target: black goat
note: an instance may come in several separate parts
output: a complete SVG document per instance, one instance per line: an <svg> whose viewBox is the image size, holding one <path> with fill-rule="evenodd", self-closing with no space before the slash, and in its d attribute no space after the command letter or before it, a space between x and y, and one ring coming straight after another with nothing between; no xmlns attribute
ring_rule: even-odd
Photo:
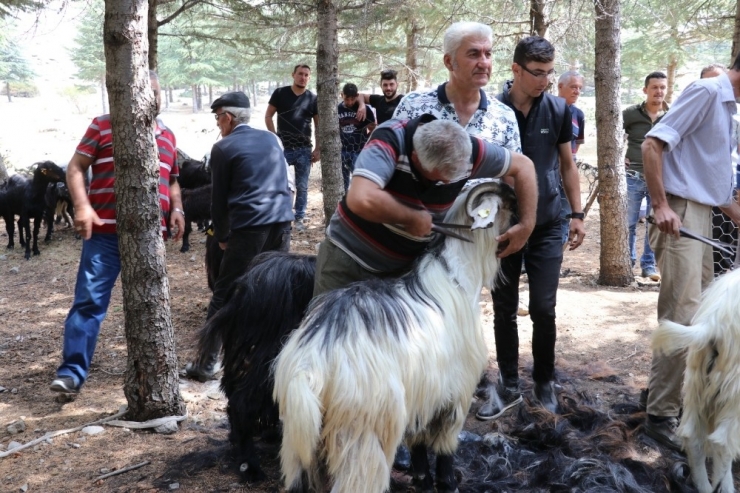
<svg viewBox="0 0 740 493"><path fill-rule="evenodd" d="M207 161L205 159L200 161L189 159L185 159L178 163L180 170L177 180L181 188L186 189L194 189L211 183L212 179L211 178L210 168Z"/></svg>
<svg viewBox="0 0 740 493"><path fill-rule="evenodd" d="M212 185L208 184L194 189L182 189L182 200L185 217L185 229L182 242L181 252L187 252L190 248L189 237L192 230L192 222L204 223L210 220L211 197L212 189Z"/></svg>
<svg viewBox="0 0 740 493"><path fill-rule="evenodd" d="M66 175L63 169L51 161L43 161L36 164L33 173L33 179L26 184L23 200L23 207L21 217L21 222L22 226L25 230L26 242L26 250L25 255L26 261L30 259L32 250L34 255L39 255L38 244L38 234L46 206L45 196L49 183L54 183L66 180ZM33 240L33 246L31 246L30 219L34 219Z"/></svg>
<svg viewBox="0 0 740 493"><path fill-rule="evenodd" d="M224 251L220 247L219 243L213 235L213 231L212 227L207 228L205 262L205 266L207 274L207 280L209 289L213 291L215 287L215 283L220 273L220 265L224 255Z"/></svg>
<svg viewBox="0 0 740 493"><path fill-rule="evenodd" d="M233 286L225 304L207 323L200 333L200 347L212 347L214 339L221 340L224 352L221 388L228 399L227 412L231 428L230 436L235 462L239 464L243 480L256 481L264 478L252 438L258 432L276 429L279 423L277 407L272 399L273 381L270 366L282 347L285 337L298 326L312 297L316 257L292 253L271 251L260 254L251 263L249 269Z"/></svg>
<svg viewBox="0 0 740 493"><path fill-rule="evenodd" d="M44 242L51 242L54 224L59 225L63 218L66 223L67 227L73 227L74 211L70 193L65 182L49 183L45 196L46 206L46 215L45 220L47 223L47 231Z"/></svg>
<svg viewBox="0 0 740 493"><path fill-rule="evenodd" d="M9 239L7 249L14 249L14 237L15 215L19 216L18 222L19 242L22 247L26 247L26 242L23 232L21 216L22 218L24 196L29 180L21 175L17 174L9 178L6 184L0 188L0 216L4 219Z"/></svg>

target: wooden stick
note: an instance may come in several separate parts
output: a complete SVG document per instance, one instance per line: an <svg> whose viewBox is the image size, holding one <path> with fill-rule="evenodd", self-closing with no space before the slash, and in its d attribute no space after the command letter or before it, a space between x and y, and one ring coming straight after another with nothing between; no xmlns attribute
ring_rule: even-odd
<svg viewBox="0 0 740 493"><path fill-rule="evenodd" d="M21 451L22 450L42 442L49 438L57 437L58 436L75 432L80 430L86 427L101 424L121 417L126 414L127 409L124 410L114 415L86 424L74 428L49 432L39 438L33 440L8 451L0 452L0 458L3 458Z"/></svg>
<svg viewBox="0 0 740 493"><path fill-rule="evenodd" d="M137 469L150 464L150 461L144 461L144 462L134 465L121 469L105 474L93 479L93 483L99 480L107 479L106 478L121 474Z"/></svg>
<svg viewBox="0 0 740 493"><path fill-rule="evenodd" d="M610 363L616 362L620 362L630 358L636 355L638 351L637 352L637 347L635 347L635 350L630 354L621 358L609 360Z"/></svg>

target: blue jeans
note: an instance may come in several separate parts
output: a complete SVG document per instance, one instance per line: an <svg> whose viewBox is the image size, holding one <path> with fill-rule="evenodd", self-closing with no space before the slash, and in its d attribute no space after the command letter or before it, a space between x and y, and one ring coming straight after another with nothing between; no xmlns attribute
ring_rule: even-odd
<svg viewBox="0 0 740 493"><path fill-rule="evenodd" d="M645 181L642 174L638 177L627 175L627 211L628 217L630 257L633 266L636 262L637 257L636 246L636 229L639 219L642 198L646 198L647 206L647 210L650 211L651 205L651 201ZM643 253L640 259L640 267L644 270L650 268L655 268L656 263L654 253L650 246L649 239L647 232L647 224L645 224L645 235Z"/></svg>
<svg viewBox="0 0 740 493"><path fill-rule="evenodd" d="M569 237L569 232L570 220L565 217L572 212L571 207L564 190L563 186L561 181L559 192L560 190L561 206L560 219L561 229L562 243L564 246L567 242Z"/></svg>
<svg viewBox="0 0 740 493"><path fill-rule="evenodd" d="M112 289L120 272L120 261L117 234L93 234L89 240L83 240L82 250L75 289L74 301L64 324L64 338L63 361L57 371L58 377L71 377L79 388L87 378L90 365L94 353L101 324L106 315L110 300Z"/></svg>
<svg viewBox="0 0 740 493"><path fill-rule="evenodd" d="M359 153L355 152L345 151L341 151L342 167L342 172L344 184L345 195L349 185L350 175L354 168Z"/></svg>
<svg viewBox="0 0 740 493"><path fill-rule="evenodd" d="M311 147L303 147L305 148L287 149L284 150L284 155L286 160L290 166L294 166L295 170L296 193L294 209L295 209L295 221L302 220L305 216L307 204L307 197L308 183L311 166Z"/></svg>

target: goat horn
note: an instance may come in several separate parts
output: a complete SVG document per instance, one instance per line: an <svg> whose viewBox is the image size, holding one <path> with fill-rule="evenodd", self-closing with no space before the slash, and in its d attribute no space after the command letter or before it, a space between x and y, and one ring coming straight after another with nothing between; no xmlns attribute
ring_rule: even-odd
<svg viewBox="0 0 740 493"><path fill-rule="evenodd" d="M486 180L475 185L469 190L467 199L466 200L466 210L469 216L474 216L474 209L477 205L477 198L484 193L492 193L498 195L502 195L503 188L501 182L497 180Z"/></svg>

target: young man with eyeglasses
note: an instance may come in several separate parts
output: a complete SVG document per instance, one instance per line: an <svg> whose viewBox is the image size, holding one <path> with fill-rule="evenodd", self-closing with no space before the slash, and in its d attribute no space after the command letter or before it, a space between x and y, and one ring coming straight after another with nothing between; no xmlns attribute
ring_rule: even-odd
<svg viewBox="0 0 740 493"><path fill-rule="evenodd" d="M492 294L494 305L494 328L497 356L500 374L498 385L489 392L489 402L481 407L487 411L483 419L494 419L521 400L518 373L518 352L519 344L517 322L519 295L518 288L523 256L529 281L529 310L533 325L532 347L534 363L533 374L535 399L547 410L554 413L558 411L554 380L555 344L556 338L555 309L560 269L563 255L560 220L561 204L559 190L561 175L563 185L572 210L569 239L571 251L582 243L585 233L580 198L579 178L571 149L573 134L571 113L565 100L545 92L555 77L554 63L555 49L545 38L534 36L521 40L515 48L512 67L513 81L508 81L498 99L512 109L516 116L524 154L533 161L538 179L538 203L535 227L523 249L501 260L502 281Z"/></svg>
<svg viewBox="0 0 740 493"><path fill-rule="evenodd" d="M210 161L213 185L211 211L214 235L224 253L208 310L207 319L211 318L223 305L229 290L246 270L253 258L264 251L288 251L291 237L292 197L287 165L279 139L272 133L249 126L251 111L249 99L242 91L224 93L211 105L222 139L213 145ZM220 350L220 342L213 347L205 348L196 361L185 366L186 376L203 381L213 377Z"/></svg>
<svg viewBox="0 0 740 493"><path fill-rule="evenodd" d="M651 199L645 179L641 146L645 139L645 135L659 122L668 110L668 105L664 99L667 88L667 76L662 72L652 72L646 76L643 91L646 96L646 100L639 104L633 105L623 110L623 127L627 143L625 158L627 189L627 216L628 222L630 257L633 268L637 260L636 241L636 232L642 200L646 199L648 212L651 207ZM655 281L660 281L661 277L656 267L656 260L655 255L650 245L646 224L642 255L640 259L641 275Z"/></svg>

